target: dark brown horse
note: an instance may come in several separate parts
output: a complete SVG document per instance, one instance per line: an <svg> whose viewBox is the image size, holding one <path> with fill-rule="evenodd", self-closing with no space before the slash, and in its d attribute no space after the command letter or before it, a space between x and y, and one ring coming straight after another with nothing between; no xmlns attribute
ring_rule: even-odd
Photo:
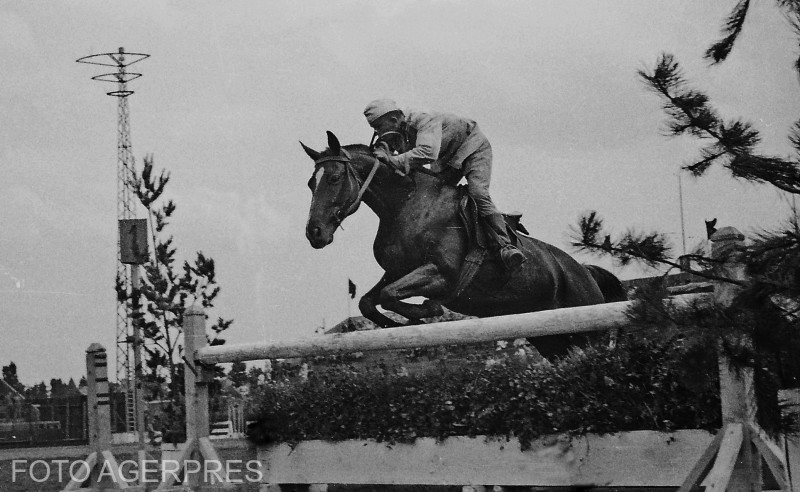
<svg viewBox="0 0 800 492"><path fill-rule="evenodd" d="M481 317L510 314L602 303L625 299L624 291L616 276L596 266L585 267L558 248L530 237L521 236L519 245L528 258L522 267L509 277L497 259L488 255L472 281L457 297L453 296L468 248L468 238L459 215L458 189L426 173L417 171L403 177L376 159L365 145L341 146L336 136L328 132L328 149L319 153L300 143L315 163L314 173L308 183L313 195L305 234L313 248L323 248L332 242L335 231L346 217L356 211L362 201L377 214L380 222L373 249L376 260L386 273L360 300L359 307L364 316L383 327L399 325L378 310L377 305L395 312L413 321L442 314L442 305L459 313ZM584 340L560 334L531 340L544 357L564 354L569 346ZM419 296L427 298L422 304L408 303L403 300Z"/></svg>

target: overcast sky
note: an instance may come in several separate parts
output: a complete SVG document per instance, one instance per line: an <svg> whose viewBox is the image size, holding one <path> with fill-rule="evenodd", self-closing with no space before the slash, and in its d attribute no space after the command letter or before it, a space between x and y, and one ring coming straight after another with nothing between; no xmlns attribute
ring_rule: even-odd
<svg viewBox="0 0 800 492"><path fill-rule="evenodd" d="M323 322L330 327L358 308L348 304L347 278L364 293L382 274L370 251L378 220L365 206L345 222L330 247L314 251L303 235L311 195L305 184L313 169L297 140L319 150L326 146L325 130L334 131L343 143L367 143L372 134L361 113L368 100L390 96L403 106L455 112L477 120L495 149L492 195L502 209L520 211L533 236L567 249L567 232L582 212L596 209L618 233L629 227L670 232L680 253L678 169L695 155L695 142L664 137L660 100L637 79L636 70L652 67L661 51L674 53L696 85L707 91L724 116L745 116L763 133L765 152L788 155L787 131L800 112L799 83L790 67L798 49L791 29L772 2L754 2L743 36L727 63L711 69L701 58L735 1L339 1L230 1L0 1L0 334L0 366L14 360L24 384L83 375L85 348L98 341L112 351L115 343L116 199L117 100L104 94L115 86L90 80L104 68L74 63L81 56L124 49L152 56L130 68L145 75L131 84L130 107L133 151L139 166L145 153L154 153L156 168L166 168L173 176L166 193L178 206L170 228L183 258L199 250L216 260L221 293L215 315L236 320L226 338L238 342L312 335ZM701 180L683 177L687 241L690 246L705 238L703 219L718 218L720 225L734 225L746 233L776 224L789 213L788 199L769 188L738 182L717 170ZM638 276L642 272L616 269L620 277Z"/></svg>

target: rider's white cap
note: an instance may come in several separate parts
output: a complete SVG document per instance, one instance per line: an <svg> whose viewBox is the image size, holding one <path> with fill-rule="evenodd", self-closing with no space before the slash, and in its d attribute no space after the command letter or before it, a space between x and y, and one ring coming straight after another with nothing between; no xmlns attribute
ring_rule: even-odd
<svg viewBox="0 0 800 492"><path fill-rule="evenodd" d="M390 112L400 110L400 109L396 102L390 99L378 99L369 103L364 110L364 114L369 124L371 125L380 117Z"/></svg>

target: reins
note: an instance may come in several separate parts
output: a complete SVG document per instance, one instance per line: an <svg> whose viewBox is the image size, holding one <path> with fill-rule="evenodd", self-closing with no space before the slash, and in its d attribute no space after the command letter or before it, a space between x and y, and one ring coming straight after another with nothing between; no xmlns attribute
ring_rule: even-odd
<svg viewBox="0 0 800 492"><path fill-rule="evenodd" d="M360 184L360 188L355 200L348 208L345 215L348 215L361 203L363 196L374 177L380 165L379 160L373 156L374 163L366 179ZM348 170L355 178L358 183L358 176L353 169L353 167L349 162L345 163Z"/></svg>
<svg viewBox="0 0 800 492"><path fill-rule="evenodd" d="M345 149L341 149L341 154L339 155L322 157L314 161L316 166L325 162L340 162L344 164L349 176L353 178L359 186L359 190L355 199L349 205L341 207L334 215L339 224L360 205L364 195L372 181L380 165L380 161L373 156L374 163L366 179L362 183L352 164L350 159L350 155Z"/></svg>
<svg viewBox="0 0 800 492"><path fill-rule="evenodd" d="M405 135L398 131L388 131L381 134L374 132L369 146L371 152L373 150L376 144L382 141L386 144L389 144L384 140L386 136L394 135L399 136L403 144L403 148L397 150L401 153L405 152L408 143ZM440 175L421 165L412 165L411 169L433 177L440 181L445 181Z"/></svg>

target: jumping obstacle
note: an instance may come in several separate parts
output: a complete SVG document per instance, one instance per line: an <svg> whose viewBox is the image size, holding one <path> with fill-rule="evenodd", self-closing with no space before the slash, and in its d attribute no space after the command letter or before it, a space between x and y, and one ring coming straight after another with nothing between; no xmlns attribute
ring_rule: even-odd
<svg viewBox="0 0 800 492"><path fill-rule="evenodd" d="M327 483L464 485L464 491L486 490L482 484L525 485L537 487L614 486L662 487L680 485L681 492L703 487L709 491L759 491L764 476L781 490L789 490L787 466L779 449L757 425L752 369L733 370L723 355L719 361L723 427L714 438L705 432L688 430L667 434L645 431L621 433L613 436L586 436L585 440L553 441L535 446L533 451L520 452L518 443L456 438L437 443L429 439L419 439L417 444L389 446L367 441L347 441L340 443L313 441L263 447L257 452L264 476L262 492L280 490L280 483L306 483L314 490L325 490ZM481 319L474 319L370 331L335 334L282 342L206 346L205 313L195 306L186 310L184 330L187 367L185 371L187 440L182 452L183 459L200 456L211 461L220 459L209 439L208 395L209 367L217 363L277 358L287 358L463 344L548 335L608 330L629 326L625 312L633 303L621 302ZM723 228L713 238L716 254L743 242L743 236L732 228ZM709 294L679 295L667 301L679 306L708 300ZM734 293L728 285L720 284L713 296L717 302L729 302ZM731 263L729 273L734 279L742 274L742 267ZM187 485L199 485L197 472ZM224 487L236 486L224 477ZM174 480L159 487L167 489Z"/></svg>

